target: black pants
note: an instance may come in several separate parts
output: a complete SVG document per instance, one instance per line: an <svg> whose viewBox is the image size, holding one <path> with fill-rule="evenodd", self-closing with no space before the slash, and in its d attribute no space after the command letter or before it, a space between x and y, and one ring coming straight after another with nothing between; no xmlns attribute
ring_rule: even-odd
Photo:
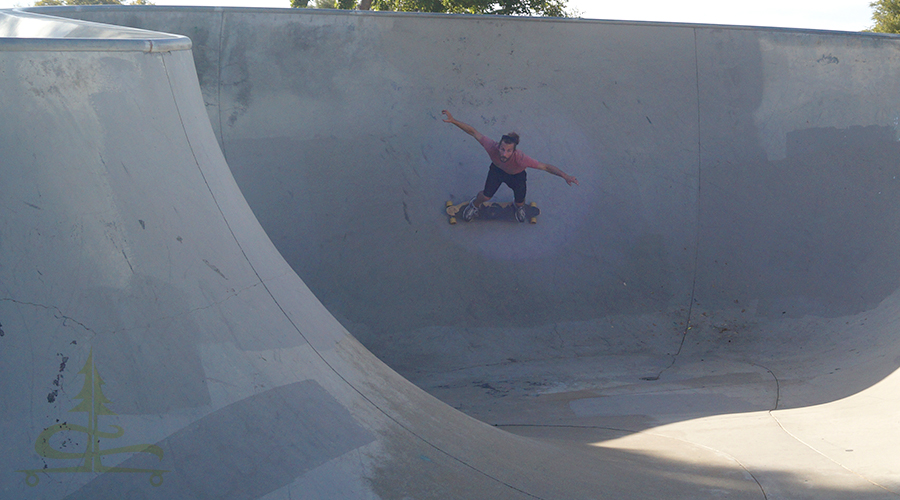
<svg viewBox="0 0 900 500"><path fill-rule="evenodd" d="M486 197L492 198L499 188L501 184L505 183L513 191L515 202L519 204L524 203L527 189L527 175L525 171L514 175L505 172L492 163L490 166L483 192Z"/></svg>

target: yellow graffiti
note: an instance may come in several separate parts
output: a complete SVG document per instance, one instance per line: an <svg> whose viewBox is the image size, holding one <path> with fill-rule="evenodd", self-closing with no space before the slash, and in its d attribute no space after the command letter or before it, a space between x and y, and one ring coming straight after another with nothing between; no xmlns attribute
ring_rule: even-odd
<svg viewBox="0 0 900 500"><path fill-rule="evenodd" d="M104 432L99 430L99 416L104 415L116 415L104 405L111 402L102 393L103 382L93 361L92 350L84 367L77 373L85 376L85 382L83 388L75 398L83 401L69 412L88 413L89 427L68 423L56 424L45 429L38 437L35 443L35 450L39 456L50 459L66 460L77 459L83 460L79 466L23 470L18 471L26 474L26 483L30 486L36 486L39 482L38 474L43 473L150 473L150 482L154 487L163 483L163 474L168 470L128 468L104 466L101 460L103 456L124 453L148 453L154 455L161 461L163 457L163 449L156 445L135 445L102 450L100 446L100 439L114 439L122 437L125 433L124 429L115 425L110 425L116 432ZM50 441L53 436L63 432L76 432L85 434L90 439L84 452L66 452L58 450L51 445Z"/></svg>

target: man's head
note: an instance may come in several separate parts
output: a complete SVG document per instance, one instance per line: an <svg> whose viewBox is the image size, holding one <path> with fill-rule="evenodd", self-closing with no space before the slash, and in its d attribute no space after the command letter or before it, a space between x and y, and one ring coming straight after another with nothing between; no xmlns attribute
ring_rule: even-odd
<svg viewBox="0 0 900 500"><path fill-rule="evenodd" d="M514 132L508 133L510 134L503 135L499 144L499 155L502 162L508 161L512 156L516 149L516 147L519 142L519 136Z"/></svg>

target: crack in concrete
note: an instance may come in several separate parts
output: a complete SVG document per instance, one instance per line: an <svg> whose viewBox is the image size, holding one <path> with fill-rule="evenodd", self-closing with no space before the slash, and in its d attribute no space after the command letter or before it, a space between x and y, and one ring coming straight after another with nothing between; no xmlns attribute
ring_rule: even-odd
<svg viewBox="0 0 900 500"><path fill-rule="evenodd" d="M878 488L879 488L890 494L900 497L900 493L894 491L845 465L802 439L787 429L774 413L774 409L768 412L768 414L783 432L792 439L841 468Z"/></svg>
<svg viewBox="0 0 900 500"><path fill-rule="evenodd" d="M190 309L181 313L153 318L138 326L134 326L112 330L109 333L113 334L127 332L144 328L150 328L154 323L186 316L218 306L235 298L247 291L265 284L261 280L252 284L238 290L233 290L223 299ZM0 302L7 302L25 306L35 307L54 312L53 317L63 320L63 326L70 322L80 327L91 334L95 336L100 333L87 325L83 322L63 313L60 307L33 302L19 300L9 297L0 297Z"/></svg>
<svg viewBox="0 0 900 500"><path fill-rule="evenodd" d="M55 318L63 320L63 325L66 326L66 322L70 321L84 329L84 330L93 334L97 333L83 323L71 317L66 315L57 307L31 302L21 301L11 298L0 298L0 302L8 302L20 305L36 307L52 311L56 311Z"/></svg>

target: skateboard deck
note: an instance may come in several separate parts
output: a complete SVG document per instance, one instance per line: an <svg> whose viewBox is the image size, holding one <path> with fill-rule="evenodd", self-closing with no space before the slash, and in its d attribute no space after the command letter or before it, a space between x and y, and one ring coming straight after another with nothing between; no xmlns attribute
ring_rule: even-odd
<svg viewBox="0 0 900 500"><path fill-rule="evenodd" d="M514 202L490 202L482 205L479 209L479 214L473 220L477 219L488 220L502 220L518 222L515 216ZM446 211L449 216L449 220L450 224L456 224L458 220L462 220L462 212L469 202L468 201L456 204L451 201L446 201ZM540 215L540 210L534 202L525 204L526 220L533 224L537 224L537 216Z"/></svg>

